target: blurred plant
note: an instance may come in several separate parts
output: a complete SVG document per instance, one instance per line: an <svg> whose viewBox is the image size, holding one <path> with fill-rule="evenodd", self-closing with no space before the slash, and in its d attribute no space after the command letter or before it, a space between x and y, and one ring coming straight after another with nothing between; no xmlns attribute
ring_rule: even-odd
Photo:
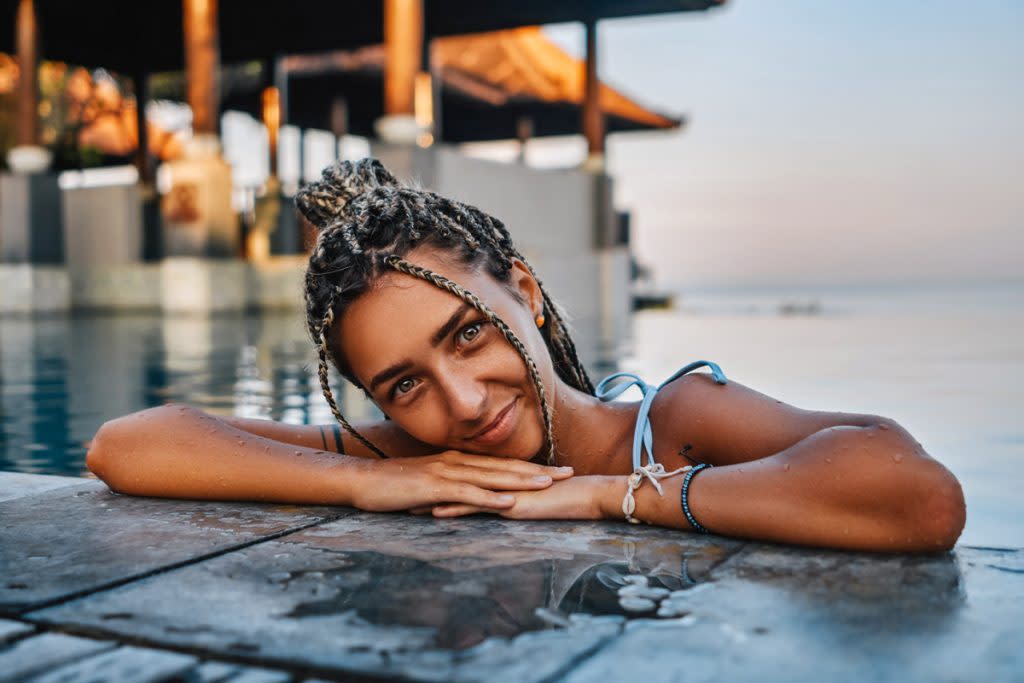
<svg viewBox="0 0 1024 683"><path fill-rule="evenodd" d="M82 67L70 66L64 63L44 61L39 65L39 101L40 143L54 151L54 170L87 168L113 163L124 163L136 148L138 139L134 97L116 76L103 70L92 72ZM15 139L15 88L18 76L18 65L10 56L0 54L0 155L4 156Z"/></svg>

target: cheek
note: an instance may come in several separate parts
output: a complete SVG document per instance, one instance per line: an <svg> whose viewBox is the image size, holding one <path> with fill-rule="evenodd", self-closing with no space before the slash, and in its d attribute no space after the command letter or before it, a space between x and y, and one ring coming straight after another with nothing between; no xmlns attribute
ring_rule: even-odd
<svg viewBox="0 0 1024 683"><path fill-rule="evenodd" d="M393 409L390 414L392 421L408 434L421 442L440 447L447 447L447 417L438 400L420 401L415 407Z"/></svg>

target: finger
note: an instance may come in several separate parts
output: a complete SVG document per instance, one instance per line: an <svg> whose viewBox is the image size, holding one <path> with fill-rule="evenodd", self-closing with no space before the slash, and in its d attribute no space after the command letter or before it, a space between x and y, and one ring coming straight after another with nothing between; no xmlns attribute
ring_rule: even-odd
<svg viewBox="0 0 1024 683"><path fill-rule="evenodd" d="M464 465L513 472L517 472L533 476L540 475L547 475L557 480L573 476L573 468L569 466L551 466L543 465L513 458L460 453L454 462Z"/></svg>
<svg viewBox="0 0 1024 683"><path fill-rule="evenodd" d="M493 490L536 490L546 488L553 483L552 477L546 474L529 473L508 471L461 465L448 465L442 475L447 479L471 484L478 487Z"/></svg>
<svg viewBox="0 0 1024 683"><path fill-rule="evenodd" d="M441 505L433 507L433 516L439 518L445 518L458 517L481 513L494 513L494 510L471 505L461 504L452 504L448 505Z"/></svg>
<svg viewBox="0 0 1024 683"><path fill-rule="evenodd" d="M488 490L466 483L452 484L452 487L442 492L442 497L437 503L462 503L490 509L507 509L515 504L515 496Z"/></svg>

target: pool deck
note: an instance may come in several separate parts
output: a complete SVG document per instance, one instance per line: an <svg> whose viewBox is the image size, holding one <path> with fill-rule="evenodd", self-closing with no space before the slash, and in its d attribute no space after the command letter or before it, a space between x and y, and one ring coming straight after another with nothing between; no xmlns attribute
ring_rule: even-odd
<svg viewBox="0 0 1024 683"><path fill-rule="evenodd" d="M372 514L341 508L157 500L115 495L95 480L0 473L0 680L252 681L359 680L476 681L924 681L1024 681L1024 549L959 547L954 552L923 556L889 556L797 549L618 523L516 522L484 517L442 521L401 514Z"/></svg>

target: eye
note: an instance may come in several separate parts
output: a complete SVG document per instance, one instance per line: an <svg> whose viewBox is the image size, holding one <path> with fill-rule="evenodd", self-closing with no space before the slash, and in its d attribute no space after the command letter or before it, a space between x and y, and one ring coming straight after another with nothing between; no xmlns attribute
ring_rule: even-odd
<svg viewBox="0 0 1024 683"><path fill-rule="evenodd" d="M482 328L482 322L477 322L464 327L459 333L459 341L469 343L473 341L481 334Z"/></svg>
<svg viewBox="0 0 1024 683"><path fill-rule="evenodd" d="M406 378L397 382L392 389L392 397L400 396L409 393L416 385L416 381L411 378Z"/></svg>

